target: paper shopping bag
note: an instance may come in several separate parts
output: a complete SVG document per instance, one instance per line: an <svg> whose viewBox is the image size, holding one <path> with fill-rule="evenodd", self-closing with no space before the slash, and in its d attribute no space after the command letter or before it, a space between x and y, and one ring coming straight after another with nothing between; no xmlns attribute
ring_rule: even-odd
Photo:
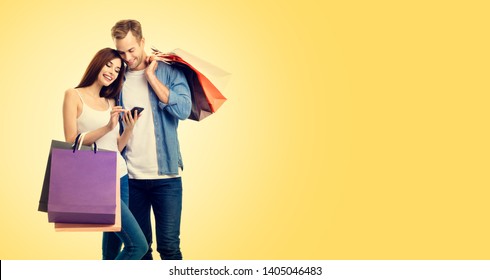
<svg viewBox="0 0 490 280"><path fill-rule="evenodd" d="M73 149L73 144L71 143L54 140L52 140L48 156L42 188L38 206L38 211L43 212L48 212L49 185L50 180L51 160L51 153L53 148L71 150ZM92 147L88 146L81 146L81 150L92 150ZM100 149L99 149L99 151L105 151Z"/></svg>
<svg viewBox="0 0 490 280"><path fill-rule="evenodd" d="M187 79L191 92L192 101L193 105L189 119L199 121L216 112L226 100L222 93L231 75L227 72L214 65L199 58L181 49L176 49L170 53L164 54L153 48L156 56L161 58L172 65L181 69Z"/></svg>
<svg viewBox="0 0 490 280"><path fill-rule="evenodd" d="M206 97L205 92L199 80L198 76L195 71L191 69L188 65L180 63L174 63L173 66L181 70L181 72L185 75L191 94L191 99L192 103L191 112L189 118L193 120L199 121L205 118L213 113L211 107L207 98Z"/></svg>
<svg viewBox="0 0 490 280"><path fill-rule="evenodd" d="M70 223L114 224L115 220L116 206L117 163L116 152L110 151L104 151L70 150L53 148L51 154L51 166L50 170L48 204L47 210L49 222Z"/></svg>
<svg viewBox="0 0 490 280"><path fill-rule="evenodd" d="M121 211L120 188L120 180L116 180L116 209L115 224L87 224L65 223L55 223L55 231L58 232L117 232L121 231Z"/></svg>

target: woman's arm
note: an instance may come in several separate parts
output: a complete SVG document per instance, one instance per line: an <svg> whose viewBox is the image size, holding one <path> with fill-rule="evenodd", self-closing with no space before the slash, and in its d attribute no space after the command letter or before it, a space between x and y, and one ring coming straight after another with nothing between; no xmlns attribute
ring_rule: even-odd
<svg viewBox="0 0 490 280"><path fill-rule="evenodd" d="M63 123L65 139L68 143L69 142L73 143L78 133L77 123L77 119L81 112L82 103L79 97L74 89L69 89L65 91L63 106Z"/></svg>
<svg viewBox="0 0 490 280"><path fill-rule="evenodd" d="M65 95L63 105L63 116L64 126L65 140L68 142L74 142L76 137L78 134L77 119L81 113L81 108L79 111L78 107L82 107L80 98L74 89L70 89L65 92ZM115 106L111 112L111 117L108 124L95 130L88 132L85 136L83 144L88 145L92 144L114 128L117 125L119 113L123 111L121 107Z"/></svg>

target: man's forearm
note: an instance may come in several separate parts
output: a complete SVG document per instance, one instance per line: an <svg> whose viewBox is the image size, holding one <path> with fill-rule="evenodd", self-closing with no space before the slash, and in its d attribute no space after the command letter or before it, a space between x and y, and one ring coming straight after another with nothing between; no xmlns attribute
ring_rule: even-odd
<svg viewBox="0 0 490 280"><path fill-rule="evenodd" d="M147 79L150 85L160 101L166 104L168 104L169 96L170 92L168 88L162 83L160 82L156 76L157 75L151 75L147 77Z"/></svg>

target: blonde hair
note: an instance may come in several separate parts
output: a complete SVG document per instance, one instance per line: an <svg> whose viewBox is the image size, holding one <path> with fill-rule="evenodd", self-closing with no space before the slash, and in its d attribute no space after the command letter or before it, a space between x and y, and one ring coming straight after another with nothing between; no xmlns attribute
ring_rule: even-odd
<svg viewBox="0 0 490 280"><path fill-rule="evenodd" d="M139 43L143 37L141 25L137 20L126 19L128 20L121 20L116 23L112 28L111 30L111 34L113 39L124 39L131 30L132 35L136 38Z"/></svg>

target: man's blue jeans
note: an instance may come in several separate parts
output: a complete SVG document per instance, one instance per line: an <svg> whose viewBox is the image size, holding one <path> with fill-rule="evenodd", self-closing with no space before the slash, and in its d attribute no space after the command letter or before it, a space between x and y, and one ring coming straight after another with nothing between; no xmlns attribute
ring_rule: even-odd
<svg viewBox="0 0 490 280"><path fill-rule="evenodd" d="M122 226L120 232L103 232L102 246L103 258L105 260L140 260L148 250L146 239L136 220L130 211L127 205L129 201L128 176L126 175L120 178L121 200L121 220ZM124 242L124 247L121 252L121 247Z"/></svg>
<svg viewBox="0 0 490 280"><path fill-rule="evenodd" d="M149 180L129 179L129 202L130 209L140 226L145 236L148 243L148 251L142 259L152 260L152 228L150 216L151 208L155 216L157 250L160 254L161 260L182 260L182 254L180 248L180 230L182 206L182 181L180 177L175 178Z"/></svg>

